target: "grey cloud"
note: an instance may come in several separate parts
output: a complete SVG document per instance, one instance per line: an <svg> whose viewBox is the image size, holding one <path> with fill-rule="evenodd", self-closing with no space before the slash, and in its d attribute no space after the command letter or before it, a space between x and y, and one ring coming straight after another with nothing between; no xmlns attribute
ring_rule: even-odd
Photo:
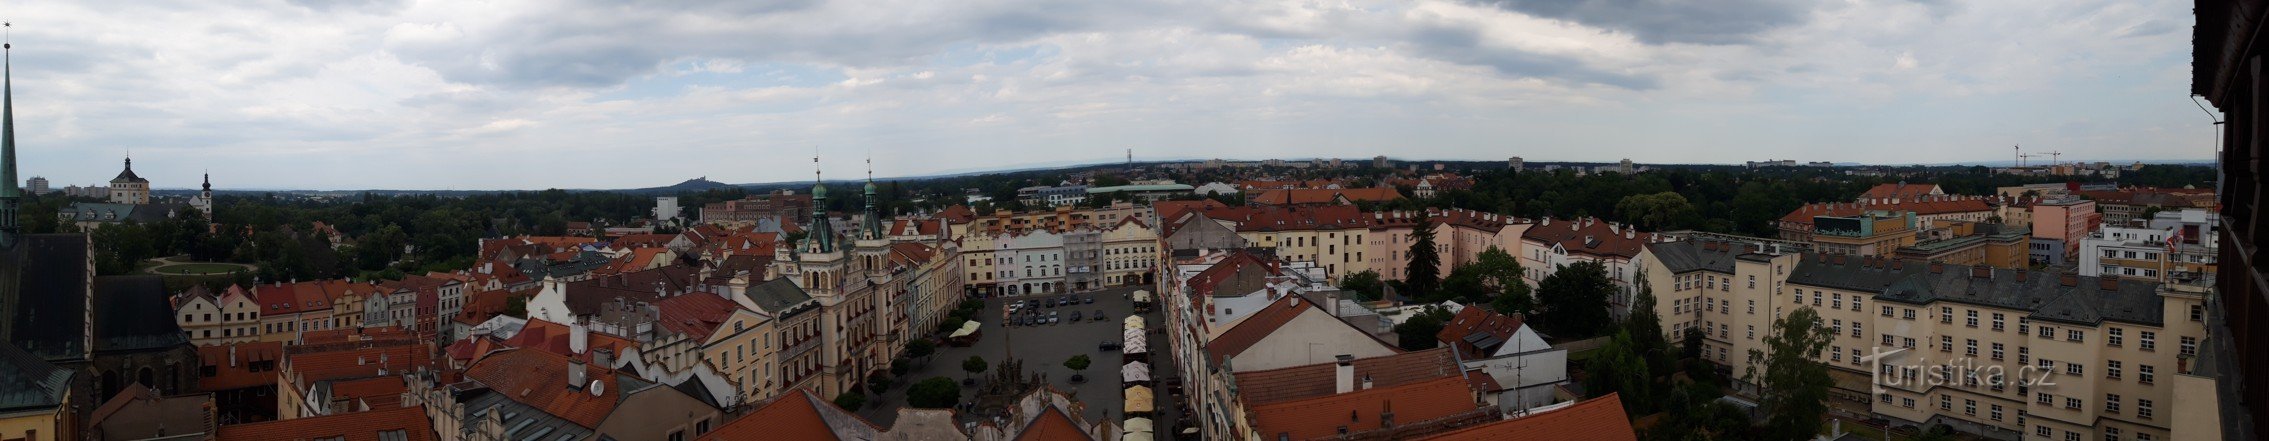
<svg viewBox="0 0 2269 441"><path fill-rule="evenodd" d="M1813 0L1711 0L1707 1L1649 0L1474 0L1484 4L1541 17L1571 21L1628 33L1649 44L1688 43L1720 45L1749 43L1760 33L1782 27L1801 24L1818 2Z"/></svg>
<svg viewBox="0 0 2269 441"><path fill-rule="evenodd" d="M1475 29L1444 26L1431 26L1415 30L1409 39L1417 50L1432 58L1464 64L1489 67L1502 74L1520 77L1534 77L1563 80L1578 83L1600 84L1627 89L1644 90L1657 87L1657 81L1650 77L1609 71L1587 66L1581 60L1570 57L1521 51L1512 49L1482 47L1479 43L1479 31Z"/></svg>

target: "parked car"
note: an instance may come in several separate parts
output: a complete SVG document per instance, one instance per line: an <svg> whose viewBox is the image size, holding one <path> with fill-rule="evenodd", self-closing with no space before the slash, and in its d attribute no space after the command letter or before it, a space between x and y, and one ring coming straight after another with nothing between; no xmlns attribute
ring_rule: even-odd
<svg viewBox="0 0 2269 441"><path fill-rule="evenodd" d="M1059 322L1059 318L1058 311L1050 311L1047 318L1047 323L1053 324Z"/></svg>
<svg viewBox="0 0 2269 441"><path fill-rule="evenodd" d="M1098 344L1098 351L1117 351L1122 349L1122 343L1115 341L1105 341Z"/></svg>
<svg viewBox="0 0 2269 441"><path fill-rule="evenodd" d="M1075 323L1082 320L1083 316L1082 312L1077 311L1073 311L1070 315L1069 320Z"/></svg>
<svg viewBox="0 0 2269 441"><path fill-rule="evenodd" d="M1102 321L1106 320L1106 314L1100 309L1096 309L1092 317L1093 321Z"/></svg>
<svg viewBox="0 0 2269 441"><path fill-rule="evenodd" d="M1094 304L1094 296L1087 296L1083 298L1083 303L1088 304Z"/></svg>

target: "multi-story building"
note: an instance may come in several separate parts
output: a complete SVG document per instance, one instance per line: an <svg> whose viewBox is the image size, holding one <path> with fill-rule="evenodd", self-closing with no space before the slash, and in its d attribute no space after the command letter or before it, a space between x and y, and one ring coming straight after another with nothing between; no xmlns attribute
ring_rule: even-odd
<svg viewBox="0 0 2269 441"><path fill-rule="evenodd" d="M1900 190L1888 190L1888 198L1862 198L1858 201L1808 204L1785 215L1775 223L1779 239L1797 241L1810 241L1815 227L1813 223L1817 217L1859 217L1871 212L1882 212L1894 214L1912 213L1915 225L1929 225L1944 221L1992 222L1997 213L1991 202L1984 197L1917 194L1901 195ZM1906 193L1914 193L1909 188Z"/></svg>
<svg viewBox="0 0 2269 441"><path fill-rule="evenodd" d="M995 247L992 256L995 262L995 278L1001 292L1007 296L1064 292L1064 256L1063 235L1046 229L1034 229L1004 234L993 240Z"/></svg>
<svg viewBox="0 0 2269 441"><path fill-rule="evenodd" d="M34 176L28 179L26 185L26 189L33 195L44 195L52 192L49 180L43 177Z"/></svg>
<svg viewBox="0 0 2269 441"><path fill-rule="evenodd" d="M2191 95L2201 97L2222 113L2217 128L2224 146L2217 154L2218 174L2216 193L2219 273L2207 283L2218 290L2208 299L2208 323L2211 334L2197 363L2201 368L2173 379L2183 395L2171 413L2177 436L2187 439L2259 439L2258 421L2269 421L2269 377L2257 373L2269 371L2269 327L2269 267L2261 259L2269 218L2261 215L2265 187L2260 159L2269 155L2269 147L2260 142L2269 114L2261 111L2258 97L2265 83L2263 73L2252 67L2269 49L2252 43L2269 18L2256 2L2204 0L2195 2Z"/></svg>
<svg viewBox="0 0 2269 441"><path fill-rule="evenodd" d="M1917 225L1912 213L1867 212L1856 216L1816 216L1811 239L1814 249L1823 253L1876 257L1891 256L1897 249L1914 245L1916 241Z"/></svg>
<svg viewBox="0 0 2269 441"><path fill-rule="evenodd" d="M2036 244L2053 244L2055 248L2047 250L2051 255L2052 264L2057 264L2075 259L2079 250L2080 240L2086 238L2100 223L2100 215L2095 211L2096 203L2091 200L2067 197L2040 201L2032 204L2032 231Z"/></svg>
<svg viewBox="0 0 2269 441"><path fill-rule="evenodd" d="M219 295L215 295L201 285L196 285L175 298L175 309L179 325L195 345L202 346L257 341L259 337L260 309L254 300L239 287L233 285Z"/></svg>
<svg viewBox="0 0 2269 441"><path fill-rule="evenodd" d="M1835 337L1817 361L1830 366L1839 407L1862 408L1900 424L1945 424L1969 432L2005 439L2103 439L2107 437L2170 439L2173 388L2159 380L2186 373L2204 335L2205 303L2200 290L2120 277L2092 277L1845 255L1782 253L1754 243L1650 243L1650 276L1663 308L1666 331L1696 323L1706 335L1703 358L1739 379L1755 368L1748 354L1762 351L1774 320L1803 307L1815 310ZM1965 368L1943 378L1929 373L1932 366ZM2010 372L1996 383L1990 372Z"/></svg>
<svg viewBox="0 0 2269 441"><path fill-rule="evenodd" d="M1535 287L1563 266L1585 261L1600 263L1618 287L1608 302L1616 317L1623 317L1627 312L1634 293L1634 281L1641 263L1637 259L1645 244L1657 240L1653 233L1640 232L1634 227L1592 218L1557 220L1541 219L1520 232L1520 248L1507 250L1520 259L1526 282Z"/></svg>
<svg viewBox="0 0 2269 441"><path fill-rule="evenodd" d="M1113 286L1134 285L1149 285L1155 283L1157 273L1159 242L1157 231L1150 226L1156 224L1140 216L1123 216L1101 228L1102 253L1098 265L1104 284Z"/></svg>
<svg viewBox="0 0 2269 441"><path fill-rule="evenodd" d="M854 229L852 234L840 236L825 212L826 187L815 184L811 194L814 208L806 238L791 245L784 240L770 271L780 278L790 280L818 304L818 334L803 337L817 338L819 358L812 363L794 367L799 377L782 381L800 381L811 375L814 389L829 397L853 389L870 374L886 368L896 354L889 342L893 335L898 286L886 268L890 245L874 207L876 188L871 181L866 186L865 224ZM850 244L842 243L846 237L855 240Z"/></svg>
<svg viewBox="0 0 2269 441"><path fill-rule="evenodd" d="M790 190L782 190L778 192L762 195L754 195L738 200L717 202L704 205L700 210L701 222L724 225L753 225L761 221L777 221L793 218L813 209L815 195L799 195Z"/></svg>
<svg viewBox="0 0 2269 441"><path fill-rule="evenodd" d="M126 158L124 162L125 166L121 173L110 182L110 193L109 202L114 204L141 205L150 203L150 192L149 181L136 175L131 168L131 158Z"/></svg>
<svg viewBox="0 0 2269 441"><path fill-rule="evenodd" d="M2029 231L1997 224L1962 221L1926 230L1913 245L1898 248L1894 254L1897 258L1912 260L1962 265L1983 265L2004 268L2021 268L2028 264Z"/></svg>
<svg viewBox="0 0 2269 441"><path fill-rule="evenodd" d="M2151 279L2169 283L2195 283L2216 272L2216 241L2220 232L2215 227L2215 214L2200 210L2161 212L2142 227L2124 227L2106 226L2081 241L2078 269L2083 276L2114 275Z"/></svg>

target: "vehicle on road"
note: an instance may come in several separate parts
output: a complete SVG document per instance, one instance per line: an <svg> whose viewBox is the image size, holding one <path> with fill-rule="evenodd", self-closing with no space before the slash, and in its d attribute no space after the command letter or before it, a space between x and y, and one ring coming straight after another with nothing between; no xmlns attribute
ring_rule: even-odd
<svg viewBox="0 0 2269 441"><path fill-rule="evenodd" d="M1083 298L1083 303L1088 304L1094 304L1094 296L1087 296Z"/></svg>
<svg viewBox="0 0 2269 441"><path fill-rule="evenodd" d="M1075 322L1081 321L1083 317L1083 313L1079 311L1074 311L1070 314L1069 321L1077 323Z"/></svg>
<svg viewBox="0 0 2269 441"><path fill-rule="evenodd" d="M1100 309L1096 309L1092 317L1093 321L1101 321L1106 320L1106 314Z"/></svg>
<svg viewBox="0 0 2269 441"><path fill-rule="evenodd" d="M1054 324L1059 322L1059 318L1058 311L1050 311L1047 317L1047 323Z"/></svg>
<svg viewBox="0 0 2269 441"><path fill-rule="evenodd" d="M1122 343L1115 341L1105 341L1098 344L1098 351L1117 351L1122 349Z"/></svg>

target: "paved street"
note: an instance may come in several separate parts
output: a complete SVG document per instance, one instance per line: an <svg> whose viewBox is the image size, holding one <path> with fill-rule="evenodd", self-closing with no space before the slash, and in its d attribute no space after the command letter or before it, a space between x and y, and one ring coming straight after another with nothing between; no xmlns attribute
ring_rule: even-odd
<svg viewBox="0 0 2269 441"><path fill-rule="evenodd" d="M982 357L995 368L1013 351L1013 356L1024 360L1028 373L1042 373L1056 389L1073 393L1075 398L1087 406L1086 418L1090 421L1123 419L1119 372L1124 363L1119 351L1098 351L1097 343L1120 340L1124 317L1133 310L1127 294L1146 287L1119 287L1073 295L1094 298L1094 303L1039 309L1042 315L1054 310L1065 322L1056 324L1002 328L1000 314L1005 304L1028 299L1045 299L1052 296L1003 297L988 299L986 311L978 316L984 337L971 347L944 346L925 363L918 363L897 386L877 397L860 414L886 427L894 421L897 409L904 404L906 386L937 375L960 380L968 374L959 367L972 354ZM1093 363L1085 372L1087 381L1076 385L1070 382L1073 371L1063 366L1065 360L1077 354L1087 354ZM962 396L965 401L973 397L977 387L964 386ZM1077 324L1068 321L1073 310L1084 316ZM1090 317L1100 309L1108 317L1098 322ZM1145 317L1155 328L1158 318L1154 313ZM1157 366L1152 372L1171 371L1167 366ZM981 381L994 373L977 374ZM1154 348L1164 341L1152 341ZM1151 340L1159 340L1161 336L1151 335Z"/></svg>

